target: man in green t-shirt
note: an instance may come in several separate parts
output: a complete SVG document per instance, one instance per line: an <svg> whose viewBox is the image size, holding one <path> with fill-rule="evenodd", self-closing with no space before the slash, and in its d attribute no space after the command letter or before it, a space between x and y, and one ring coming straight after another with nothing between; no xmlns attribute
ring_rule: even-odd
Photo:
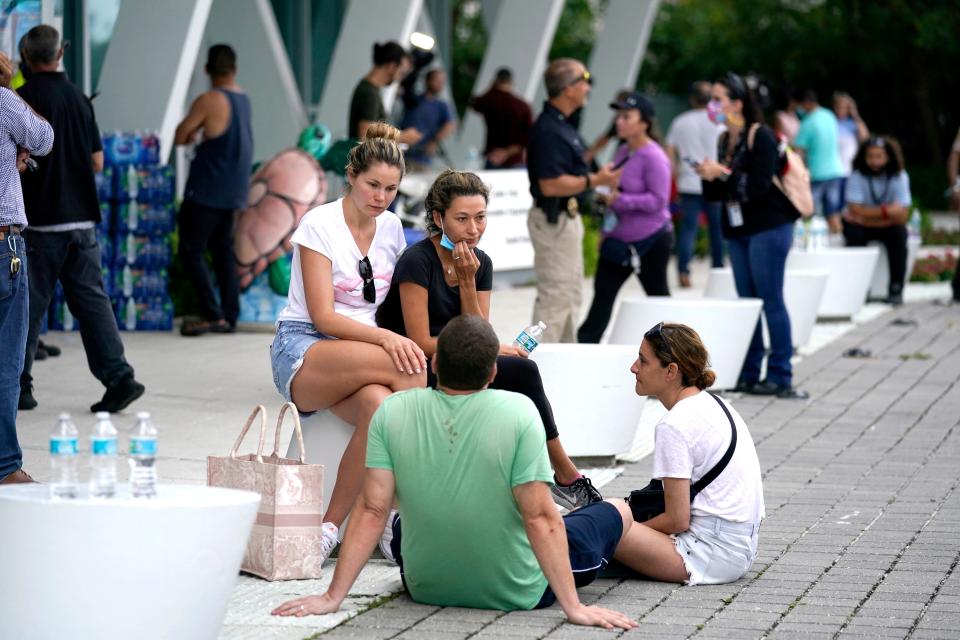
<svg viewBox="0 0 960 640"><path fill-rule="evenodd" d="M363 490L356 503L329 590L323 595L296 599L273 610L277 615L304 615L336 612L381 536L394 538L384 551L398 562L405 585L414 601L437 605L513 610L540 608L558 601L571 623L629 629L637 623L618 612L581 604L575 588L594 580L634 521L625 501L595 503L561 518L548 490L552 477L539 415L531 401L520 394L486 388L495 375L499 341L491 326L479 316L464 315L451 320L440 334L433 364L438 376L437 389L413 389L390 396L375 414L368 433L367 467ZM400 515L389 513L395 497Z"/></svg>

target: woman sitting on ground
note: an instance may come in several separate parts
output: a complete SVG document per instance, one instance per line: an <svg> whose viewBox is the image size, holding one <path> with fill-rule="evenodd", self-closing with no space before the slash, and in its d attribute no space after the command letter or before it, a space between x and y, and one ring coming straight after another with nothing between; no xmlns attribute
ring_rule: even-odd
<svg viewBox="0 0 960 640"><path fill-rule="evenodd" d="M400 222L394 214L386 210L394 198L405 170L402 152L396 141L399 131L383 122L369 125L363 141L352 149L348 158L346 196L312 210L304 216L292 238L294 248L288 304L279 316L276 336L270 349L275 386L286 400L294 402L301 413L328 409L356 429L341 459L336 481L323 518L323 554L326 559L337 543L337 533L360 490L363 478L368 424L385 397L397 391L426 385L426 357L418 345L407 338L376 326L375 312L387 293L398 255L406 246Z"/></svg>
<svg viewBox="0 0 960 640"><path fill-rule="evenodd" d="M698 334L686 325L660 323L646 333L640 347L639 358L630 369L636 378L636 394L656 398L669 410L655 429L653 477L662 480L665 499L665 512L629 530L614 556L618 561L652 579L691 584L717 584L735 581L748 570L756 556L760 520L765 516L760 467L753 441L745 423L734 408L724 403L735 424L737 437L732 457L726 467L690 502L691 485L711 470L727 451L733 435L730 421L717 399L704 390L714 383L715 374L708 369L708 354Z"/></svg>
<svg viewBox="0 0 960 640"><path fill-rule="evenodd" d="M390 292L378 313L379 326L413 338L429 359L436 351L437 336L451 319L462 314L477 315L489 320L492 279L492 260L476 247L485 232L488 190L479 177L472 173L446 170L433 182L425 202L428 237L407 249L397 263ZM517 392L529 397L537 407L546 431L548 453L555 473L554 497L559 505L572 509L603 499L587 477L581 475L562 447L553 414L536 364L527 359L527 352L516 346L502 344L497 362L497 377L489 387ZM430 387L436 387L436 376L430 370L427 380Z"/></svg>

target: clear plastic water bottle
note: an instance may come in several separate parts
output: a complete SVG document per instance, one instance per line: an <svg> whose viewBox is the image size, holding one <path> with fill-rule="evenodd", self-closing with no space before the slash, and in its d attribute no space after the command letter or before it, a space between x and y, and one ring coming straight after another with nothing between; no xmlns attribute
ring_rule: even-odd
<svg viewBox="0 0 960 640"><path fill-rule="evenodd" d="M529 354L538 346L546 327L545 322L539 321L537 323L528 327L521 331L517 338L514 340L513 345L522 348Z"/></svg>
<svg viewBox="0 0 960 640"><path fill-rule="evenodd" d="M137 412L136 421L130 432L129 455L130 475L129 479L132 497L137 498L151 498L156 496L156 486L157 476L155 464L155 460L157 449L157 431L152 423L149 412Z"/></svg>
<svg viewBox="0 0 960 640"><path fill-rule="evenodd" d="M799 220L794 223L794 233L793 248L796 250L802 251L806 249L806 228L804 220Z"/></svg>
<svg viewBox="0 0 960 640"><path fill-rule="evenodd" d="M127 194L130 201L136 201L139 193L139 174L135 165L131 164L126 168L126 184Z"/></svg>
<svg viewBox="0 0 960 640"><path fill-rule="evenodd" d="M112 423L108 412L97 412L96 421L91 436L91 459L90 494L92 498L112 498L116 491L117 469L117 431Z"/></svg>
<svg viewBox="0 0 960 640"><path fill-rule="evenodd" d="M921 238L921 214L918 208L914 208L911 213L908 223L908 235L912 238Z"/></svg>
<svg viewBox="0 0 960 640"><path fill-rule="evenodd" d="M811 221L808 236L808 250L819 251L827 247L827 239L828 229L826 220L821 216L814 216Z"/></svg>
<svg viewBox="0 0 960 640"><path fill-rule="evenodd" d="M78 487L77 461L78 453L78 430L67 413L63 413L58 416L57 422L50 436L51 473L50 494L53 499L73 499L77 497Z"/></svg>

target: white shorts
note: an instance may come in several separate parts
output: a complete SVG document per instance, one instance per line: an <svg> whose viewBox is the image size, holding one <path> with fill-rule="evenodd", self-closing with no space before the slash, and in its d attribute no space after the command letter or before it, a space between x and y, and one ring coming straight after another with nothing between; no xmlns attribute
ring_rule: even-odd
<svg viewBox="0 0 960 640"><path fill-rule="evenodd" d="M691 516L689 529L673 536L677 551L682 558L689 577L685 584L691 585L702 584L721 584L735 581L745 574L756 557L759 528L759 524L747 523L738 523L711 516Z"/></svg>

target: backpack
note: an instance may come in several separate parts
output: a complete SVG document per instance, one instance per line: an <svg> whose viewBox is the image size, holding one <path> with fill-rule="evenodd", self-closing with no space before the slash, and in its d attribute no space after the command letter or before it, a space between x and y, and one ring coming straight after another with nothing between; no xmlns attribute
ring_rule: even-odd
<svg viewBox="0 0 960 640"><path fill-rule="evenodd" d="M781 170L774 175L773 184L783 193L799 215L806 219L812 216L815 209L811 187L810 173L803 160L785 141L781 141L779 150L783 163ZM759 122L752 126L748 134L748 148L752 149L756 133L760 126Z"/></svg>

